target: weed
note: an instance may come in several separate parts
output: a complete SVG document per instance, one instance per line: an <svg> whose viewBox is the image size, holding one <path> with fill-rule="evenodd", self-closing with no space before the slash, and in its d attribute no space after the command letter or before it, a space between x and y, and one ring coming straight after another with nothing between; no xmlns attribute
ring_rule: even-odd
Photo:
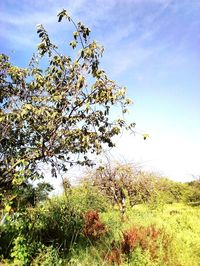
<svg viewBox="0 0 200 266"><path fill-rule="evenodd" d="M83 231L85 236L91 240L95 240L99 239L106 234L107 230L105 226L101 221L99 217L99 215L98 211L90 210L89 210L85 213L84 217L84 221L85 223Z"/></svg>
<svg viewBox="0 0 200 266"><path fill-rule="evenodd" d="M172 238L162 229L158 229L153 225L151 225L147 227L134 227L129 230L125 231L123 234L123 239L121 245L122 253L123 253L129 256L133 250L134 251L137 247L139 247L144 251L148 251L152 260L158 259L160 255L160 250L162 250L162 256L164 261L167 262L169 258L169 256L171 245Z"/></svg>

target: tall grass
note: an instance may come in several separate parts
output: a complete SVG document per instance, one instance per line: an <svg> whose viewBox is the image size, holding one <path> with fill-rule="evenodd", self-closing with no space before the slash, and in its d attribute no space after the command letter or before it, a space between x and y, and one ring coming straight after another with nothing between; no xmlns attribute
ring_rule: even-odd
<svg viewBox="0 0 200 266"><path fill-rule="evenodd" d="M28 208L25 213L16 214L8 219L0 228L0 236L1 254L5 257L1 260L7 265L15 265L21 266L25 265L40 266L72 265L76 266L101 265L164 266L199 266L200 260L200 206L190 206L183 203L177 203L167 204L158 198L143 204L139 204L132 207L128 204L125 218L122 221L119 209L110 206L108 200L103 196L94 188L85 185L73 189L69 189L65 195L51 198L38 205L34 208Z"/></svg>

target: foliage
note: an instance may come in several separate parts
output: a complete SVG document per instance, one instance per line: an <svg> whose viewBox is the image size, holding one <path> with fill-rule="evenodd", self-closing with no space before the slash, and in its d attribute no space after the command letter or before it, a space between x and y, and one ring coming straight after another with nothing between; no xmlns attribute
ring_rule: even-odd
<svg viewBox="0 0 200 266"><path fill-rule="evenodd" d="M70 205L65 196L59 198L55 197L45 203L30 209L27 214L15 214L10 220L10 217L1 227L0 240L1 254L4 254L4 259L8 259L5 264L20 261L24 261L24 266L27 260L33 265L75 265L105 265L119 262L119 265L143 265L156 266L167 265L198 266L200 257L200 237L199 223L200 215L199 207L193 207L182 204L165 204L163 210L149 208L148 204L137 205L127 211L127 220L122 223L118 211L110 209L101 213L101 222L106 228L108 233L94 243L88 240L83 234L84 222L83 215L78 216L77 219L81 219L80 223L77 222L68 224L71 220L76 218L71 218L71 214L79 209L78 205ZM122 246L126 244L130 244L130 253L128 256L122 252ZM59 231L56 235L51 233L52 228ZM80 232L80 238L76 233L72 234L69 232ZM64 238L67 239L65 247L63 241ZM66 234L62 239L57 236ZM69 234L73 235L70 241ZM68 207L64 212L65 205ZM93 228L94 222L90 228ZM75 241L74 236L77 236ZM12 252L13 261L11 257Z"/></svg>
<svg viewBox="0 0 200 266"><path fill-rule="evenodd" d="M143 251L147 250L149 252L151 260L157 260L160 255L161 251L162 252L163 262L166 266L167 265L171 255L171 244L172 238L162 229L158 229L153 225L151 225L147 227L134 227L129 230L125 231L123 234L122 248L122 252L129 255L136 247L140 247Z"/></svg>
<svg viewBox="0 0 200 266"><path fill-rule="evenodd" d="M99 239L106 234L107 231L105 226L101 221L99 217L99 213L97 211L91 210L89 210L85 213L84 218L84 227L83 232L85 236L91 240L97 240Z"/></svg>
<svg viewBox="0 0 200 266"><path fill-rule="evenodd" d="M5 210L6 212L5 208L6 206L10 206L10 212L22 211L26 209L28 207L34 207L38 203L45 200L53 189L53 188L49 183L45 182L41 182L36 185L34 185L27 181L19 185L20 186L13 187L12 191L9 191L9 194L5 193L1 199L0 202L2 209L2 214Z"/></svg>
<svg viewBox="0 0 200 266"><path fill-rule="evenodd" d="M158 209L153 210L149 208L149 205L138 205L128 210L128 217L126 221L122 223L119 215L116 210L110 210L101 214L102 221L108 226L108 230L113 232L109 232L108 237L97 245L84 247L78 246L74 247L70 260L73 263L68 265L78 265L82 266L87 265L117 265L118 258L120 260L119 265L147 266L160 266L164 265L177 266L198 266L200 257L199 248L200 239L199 222L200 212L199 207L191 207L184 204L173 203L165 205L162 212ZM123 236L122 232L126 232L131 230L131 228L144 228L144 232L148 228L152 226L153 223L155 230L161 232L157 239L154 243L148 235L144 240L147 242L147 247L155 246L158 245L159 247L156 252L156 256L151 257L151 255L148 249L142 249L142 247L138 246L131 252L129 256L122 254L120 244L123 240ZM165 241L164 235L169 236ZM168 245L167 249L163 249L165 245ZM112 235L112 240L109 236ZM167 254L170 255L167 259Z"/></svg>
<svg viewBox="0 0 200 266"><path fill-rule="evenodd" d="M148 252L146 252L139 247L136 247L134 251L131 253L127 262L128 263L124 263L124 265L142 266L156 266L160 264L158 263L159 264L156 263L151 261L150 256Z"/></svg>
<svg viewBox="0 0 200 266"><path fill-rule="evenodd" d="M125 223L121 223L116 211L113 211L102 215L103 221L108 222L109 220L110 227L115 233L114 238L120 241L119 234L121 231L125 232L131 228L146 227L151 226L152 224L156 225L156 229L164 229L167 235L173 236L172 241L169 248L171 249L172 253L169 259L169 265L195 266L199 266L200 254L199 249L200 237L200 227L199 225L200 211L199 207L193 207L180 203L174 203L170 204L165 204L163 210L157 209L152 210L147 204L139 205L135 206L127 212L128 217ZM130 259L130 265L167 265L166 263L161 263L157 262L163 260L163 254L162 251L159 255L159 259L155 261L155 260L150 264L149 263L134 264L135 251L132 252ZM144 260L150 259L148 252L144 252L141 248L135 252L137 252L137 256L144 257Z"/></svg>
<svg viewBox="0 0 200 266"><path fill-rule="evenodd" d="M110 206L110 203L104 195L100 192L99 192L97 188L88 183L84 183L80 185L76 187L75 187L71 190L71 194L70 197L73 202L77 207L83 213L87 212L89 209L97 210L103 212L108 210Z"/></svg>
<svg viewBox="0 0 200 266"><path fill-rule="evenodd" d="M65 171L74 164L87 165L93 164L87 154L95 153L99 155L104 144L110 147L114 147L113 137L119 134L126 125L124 120L120 118L112 120L110 116L110 108L115 105L121 106L123 114L127 111L127 107L132 101L125 97L126 89L119 86L107 76L104 70L100 68L100 59L103 53L103 47L95 41L90 41L90 30L80 22L76 24L65 10L58 14L58 22L67 19L75 29L70 45L73 52L79 47L79 52L75 55L68 56L60 53L58 47L52 43L47 32L42 25L38 25L37 32L41 41L38 47L38 54L33 56L28 68L22 68L12 65L7 55L0 54L0 170L0 191L11 189L14 185L18 185L29 179L39 178L42 172L37 169L39 165L49 164L52 168L52 175L56 177L58 167L60 172Z"/></svg>
<svg viewBox="0 0 200 266"><path fill-rule="evenodd" d="M181 183L173 181L167 178L162 177L157 174L153 173L149 173L136 168L129 164L112 164L109 162L94 170L90 170L85 178L85 180L95 187L109 199L113 205L117 204L121 207L125 198L126 206L128 202L132 206L139 204L145 203L149 203L152 208L162 208L166 203L181 202L186 202L196 195L195 190L186 184Z"/></svg>
<svg viewBox="0 0 200 266"><path fill-rule="evenodd" d="M0 227L0 254L5 258L13 258L16 263L20 260L23 260L24 265L36 256L40 257L44 249L50 245L59 253L63 250L65 250L66 255L71 248L76 244L83 235L84 223L88 230L89 230L84 221L85 213L94 207L97 209L105 211L107 204L103 196L99 196L95 188L87 188L82 186L78 188L70 188L67 194L57 197L53 197L39 203L35 206L19 212L6 216L4 221ZM98 236L103 235L103 224L97 219L93 225L92 230L95 239L95 229L97 232ZM41 246L43 247L40 253Z"/></svg>
<svg viewBox="0 0 200 266"><path fill-rule="evenodd" d="M190 193L188 195L187 200L190 204L195 205L200 205L200 178L197 179L191 182L188 182L188 185L190 189Z"/></svg>
<svg viewBox="0 0 200 266"><path fill-rule="evenodd" d="M104 260L110 265L121 265L122 263L122 257L121 250L118 246L117 248L116 244L114 240L111 244L111 246L109 250L104 254L103 255Z"/></svg>
<svg viewBox="0 0 200 266"><path fill-rule="evenodd" d="M14 245L11 254L11 258L13 258L13 264L16 265L30 265L30 262L33 256L40 245L41 244L37 242L33 242L29 241L32 239L27 239L27 237L18 235L14 240Z"/></svg>
<svg viewBox="0 0 200 266"><path fill-rule="evenodd" d="M139 171L133 180L129 192L131 205L139 204L144 203L149 203L155 205L162 205L168 203L178 202L182 202L186 201L190 191L189 187L185 184L168 179L158 175L158 174Z"/></svg>
<svg viewBox="0 0 200 266"><path fill-rule="evenodd" d="M13 258L15 265L28 265L32 257L37 249L40 245L39 241L33 237L34 233L32 230L33 228L30 217L25 213L16 213L11 216L7 215L4 220L0 227L0 255L4 258Z"/></svg>
<svg viewBox="0 0 200 266"><path fill-rule="evenodd" d="M31 266L52 266L57 265L55 266L63 265L63 260L60 256L58 249L57 249L52 246L46 247L47 246L42 246L39 250L39 254L34 259L31 263Z"/></svg>
<svg viewBox="0 0 200 266"><path fill-rule="evenodd" d="M130 188L133 176L133 169L128 165L111 165L109 161L108 163L103 165L96 169L88 172L87 176L83 177L87 182L92 184L92 186L96 187L100 192L101 193L106 196L113 206L117 204L120 210L122 219L124 219L124 217L127 205L128 198L129 196Z"/></svg>
<svg viewBox="0 0 200 266"><path fill-rule="evenodd" d="M113 263L120 266L123 260L123 266L127 262L131 265L156 265L160 265L164 263L164 265L171 265L171 257L173 256L172 247L171 242L172 244L172 238L166 233L164 229L159 229L154 226L156 225L151 225L146 227L142 226L135 226L130 229L124 231L121 243L118 247L114 241L111 245L111 249L106 253L105 259L111 266Z"/></svg>
<svg viewBox="0 0 200 266"><path fill-rule="evenodd" d="M39 247L52 245L55 248L68 250L73 243L75 242L81 231L83 226L83 220L82 215L70 201L68 201L64 198L55 198L50 201L45 202L34 208L27 209L26 212L21 213L17 213L12 216L7 216L8 220L1 226L0 243L1 241L1 254L6 258L10 258L10 256L16 261L25 261L20 265L27 265L33 257L37 255Z"/></svg>
<svg viewBox="0 0 200 266"><path fill-rule="evenodd" d="M37 237L44 245L49 245L50 243L56 247L64 248L68 249L73 243L79 235L83 225L82 215L70 199L66 199L65 197L61 197L57 198L54 198L38 207L33 213L30 213L32 221L34 224L34 237Z"/></svg>
<svg viewBox="0 0 200 266"><path fill-rule="evenodd" d="M6 258L10 256L10 252L13 246L13 243L12 243L15 237L17 237L18 231L17 233L16 227L14 222L14 218L11 220L10 216L6 215L5 215L3 220L1 221L0 228L0 257L4 257Z"/></svg>

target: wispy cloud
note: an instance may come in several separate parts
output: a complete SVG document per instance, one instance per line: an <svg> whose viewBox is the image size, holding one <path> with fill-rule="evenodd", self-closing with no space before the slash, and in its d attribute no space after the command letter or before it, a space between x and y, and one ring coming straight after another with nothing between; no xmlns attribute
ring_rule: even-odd
<svg viewBox="0 0 200 266"><path fill-rule="evenodd" d="M47 26L54 35L58 36L57 32L58 28L56 24L56 14L60 9L65 8L76 18L84 21L93 29L97 38L99 37L108 49L117 47L130 38L129 42L133 42L138 44L138 46L154 39L159 32L163 29L171 17L165 16L165 12L167 9L171 9L171 11L176 10L182 6L179 1L165 0L100 0L91 1L83 0L68 1L64 0L56 1L50 0L34 1L32 0L28 1L24 0L20 1L14 0L8 0L1 2L1 11L0 18L1 28L0 33L9 43L14 42L16 49L19 44L19 49L23 45L29 45L32 43L35 47L35 33L34 29L36 24L41 23ZM185 0L180 2L186 5ZM125 52L129 52L126 48ZM149 47L144 48L149 50Z"/></svg>
<svg viewBox="0 0 200 266"><path fill-rule="evenodd" d="M0 22L2 26L1 28L6 29L8 40L12 35L12 39L18 34L17 41L19 40L19 30L21 33L22 30L26 33L28 38L32 31L35 24L40 23L53 26L55 24L56 18L55 16L58 11L63 8L67 8L74 16L86 20L91 27L96 27L103 26L108 24L112 26L113 23L118 23L120 29L120 24L122 23L122 19L120 19L120 11L119 7L124 4L128 9L130 4L132 8L132 6L138 1L114 1L116 0L104 1L106 0L101 1L97 0L93 2L82 0L71 1L67 3L63 0L58 2L50 0L44 1L26 1L24 0L20 1L20 6L18 1L8 1L1 2L1 11ZM134 25L130 25L130 14L129 19L126 24L128 28L132 27ZM123 37L127 29L121 31L122 37ZM137 11L135 14L137 20ZM150 1L155 2L155 0ZM140 1L141 3L144 1ZM137 9L138 3L136 7Z"/></svg>
<svg viewBox="0 0 200 266"><path fill-rule="evenodd" d="M0 21L1 27L0 32L0 36L7 40L7 45L11 47L15 45L15 49L19 49L22 50L27 47L31 48L35 47L37 42L36 31L36 24L43 24L48 27L50 31L55 33L57 28L56 25L57 20L56 15L58 11L65 7L66 1L59 1L59 3L50 0L44 1L26 1L24 0L20 1L20 6L18 1L7 1L1 2ZM82 4L84 4L84 0L79 0L71 2L69 8L72 13L81 8Z"/></svg>

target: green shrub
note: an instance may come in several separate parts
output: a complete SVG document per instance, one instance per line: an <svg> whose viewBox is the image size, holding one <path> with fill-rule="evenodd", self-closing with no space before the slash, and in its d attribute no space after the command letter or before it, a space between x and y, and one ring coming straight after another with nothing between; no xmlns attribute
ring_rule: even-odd
<svg viewBox="0 0 200 266"><path fill-rule="evenodd" d="M192 204L190 205L196 206L200 205L200 181L198 180L193 181L188 183L189 191L188 195L187 196L187 203Z"/></svg>
<svg viewBox="0 0 200 266"><path fill-rule="evenodd" d="M132 253L130 255L128 259L127 264L123 264L125 265L138 266L155 266L155 263L151 261L150 254L146 251L142 250L142 248L140 247L136 247Z"/></svg>
<svg viewBox="0 0 200 266"><path fill-rule="evenodd" d="M42 202L33 208L28 208L20 213L8 214L0 227L0 255L5 259L9 259L13 260L15 264L19 264L20 260L22 265L27 265L38 254L40 246L48 247L52 246L58 253L64 250L68 252L75 242L77 242L80 236L83 237L84 215L89 209L104 211L108 208L106 198L99 193L96 188L84 184L84 185L75 188L71 188L66 191L65 195L54 197L43 202Z"/></svg>
<svg viewBox="0 0 200 266"><path fill-rule="evenodd" d="M35 237L39 239L43 244L48 245L52 244L53 246L63 248L69 248L70 246L76 239L78 237L83 226L83 221L82 214L79 210L70 199L63 196L64 197L55 197L41 205L32 213L32 217L34 225L34 231Z"/></svg>
<svg viewBox="0 0 200 266"><path fill-rule="evenodd" d="M91 209L100 211L102 212L108 210L110 206L108 199L95 187L88 183L85 183L80 186L73 188L69 197L73 203L79 211L84 213L88 211L87 210Z"/></svg>
<svg viewBox="0 0 200 266"><path fill-rule="evenodd" d="M73 204L70 200L65 197L56 197L41 204L34 208L30 208L22 213L16 213L10 217L9 214L5 223L1 226L0 237L1 254L4 259L13 259L16 265L26 265L38 254L38 250L41 245L49 246L51 245L56 248L68 250L76 240L78 238L83 227L83 219L82 214ZM20 260L22 264L18 264Z"/></svg>
<svg viewBox="0 0 200 266"><path fill-rule="evenodd" d="M4 258L9 256L10 251L11 247L11 243L13 238L15 237L16 233L14 226L14 224L8 220L6 216L5 216L4 220L0 226L0 256Z"/></svg>
<svg viewBox="0 0 200 266"><path fill-rule="evenodd" d="M6 213L2 222L0 226L0 255L4 258L10 258L11 252L11 251L16 244L17 246L17 237L25 235L28 230L28 222L26 213L11 213L13 214Z"/></svg>
<svg viewBox="0 0 200 266"><path fill-rule="evenodd" d="M39 251L39 253L36 257L31 263L31 266L56 266L63 265L63 260L60 256L58 250L52 246L46 247L47 246L42 246Z"/></svg>
<svg viewBox="0 0 200 266"><path fill-rule="evenodd" d="M26 236L27 237L18 235L20 236L14 239L13 243L14 245L11 254L11 258L13 258L13 264L16 265L22 266L30 265L31 260L34 255L38 249L40 244L41 243L32 241Z"/></svg>

